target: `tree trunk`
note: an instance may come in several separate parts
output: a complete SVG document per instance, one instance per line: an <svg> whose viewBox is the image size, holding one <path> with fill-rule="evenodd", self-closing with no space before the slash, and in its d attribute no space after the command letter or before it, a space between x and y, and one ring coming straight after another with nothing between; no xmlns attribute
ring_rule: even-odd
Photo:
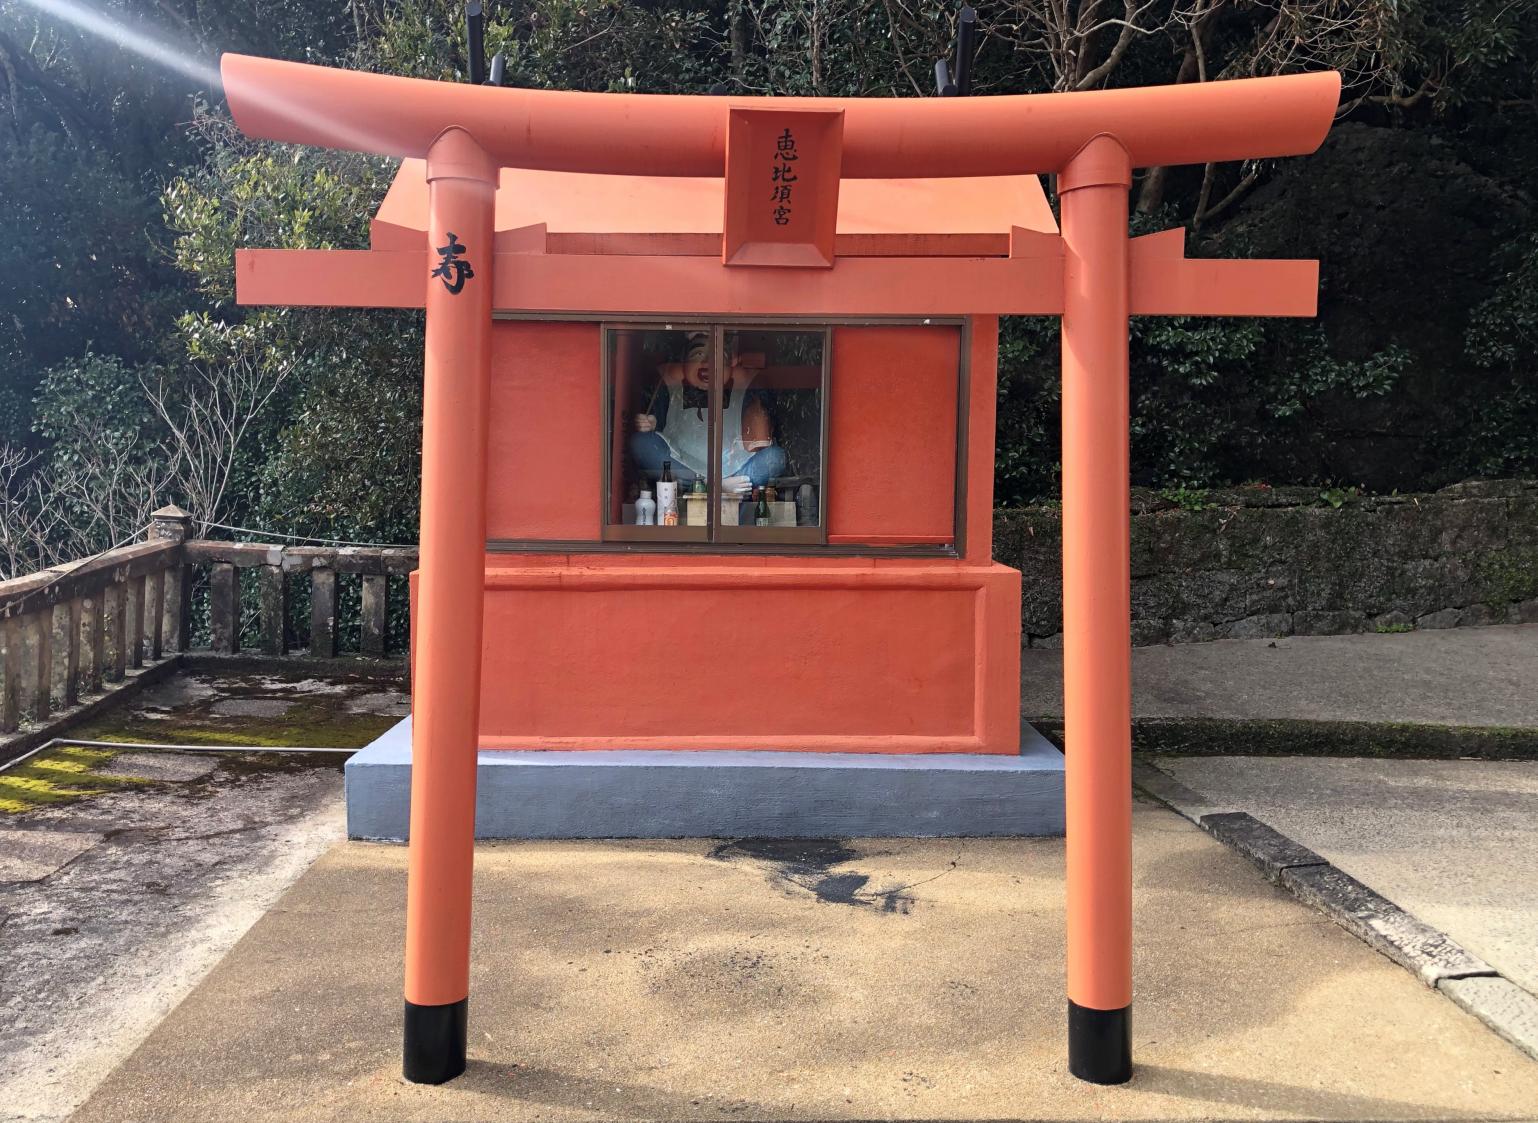
<svg viewBox="0 0 1538 1123"><path fill-rule="evenodd" d="M747 60L748 31L746 6L743 0L736 0L729 9L731 67L733 78L740 83L744 80Z"/></svg>
<svg viewBox="0 0 1538 1123"><path fill-rule="evenodd" d="M1135 209L1138 214L1147 215L1156 211L1163 205L1170 169L1167 165L1148 168L1142 179Z"/></svg>

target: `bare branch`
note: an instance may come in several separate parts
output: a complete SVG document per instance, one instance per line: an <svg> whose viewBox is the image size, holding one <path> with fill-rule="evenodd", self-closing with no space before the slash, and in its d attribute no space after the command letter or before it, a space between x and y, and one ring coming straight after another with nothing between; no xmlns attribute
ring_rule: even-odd
<svg viewBox="0 0 1538 1123"><path fill-rule="evenodd" d="M254 423L294 370L294 360L268 352L254 334L226 337L228 353L192 364L190 385L179 389L169 384L163 375L152 382L141 379L148 402L168 432L172 476L199 520L201 534L209 523L221 520L232 474Z"/></svg>

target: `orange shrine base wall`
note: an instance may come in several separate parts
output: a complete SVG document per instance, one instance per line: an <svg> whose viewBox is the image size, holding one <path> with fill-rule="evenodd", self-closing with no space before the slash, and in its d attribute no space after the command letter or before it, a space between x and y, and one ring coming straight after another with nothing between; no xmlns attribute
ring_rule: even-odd
<svg viewBox="0 0 1538 1123"><path fill-rule="evenodd" d="M794 564L694 564L656 557L601 564L533 557L515 560L488 559L481 726L482 748L597 749L756 749L843 752L1017 752L1019 743L1019 574L1008 567L917 562L832 565L797 558Z"/></svg>
<svg viewBox="0 0 1538 1123"><path fill-rule="evenodd" d="M1004 565L962 565L955 560L487 555L480 744L481 749L593 749L761 750L865 753L1015 753L1019 750L1020 573Z"/></svg>

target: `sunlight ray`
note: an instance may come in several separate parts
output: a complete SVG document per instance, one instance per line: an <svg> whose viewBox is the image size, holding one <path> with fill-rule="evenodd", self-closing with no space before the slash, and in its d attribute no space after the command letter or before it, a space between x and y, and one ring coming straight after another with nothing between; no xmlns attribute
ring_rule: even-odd
<svg viewBox="0 0 1538 1123"><path fill-rule="evenodd" d="M26 4L54 18L111 41L130 51L213 89L219 88L220 82L218 71L210 60L199 58L195 48L136 30L120 20L78 0L21 0Z"/></svg>
<svg viewBox="0 0 1538 1123"><path fill-rule="evenodd" d="M201 49L168 36L148 34L81 0L21 0L25 4L60 21L101 37L190 79L212 92L222 90L222 78L214 61L202 56ZM384 140L327 120L327 125L335 146L370 153L387 153L390 145ZM267 91L262 96L268 108L292 120L301 122L326 119L326 115L309 104Z"/></svg>

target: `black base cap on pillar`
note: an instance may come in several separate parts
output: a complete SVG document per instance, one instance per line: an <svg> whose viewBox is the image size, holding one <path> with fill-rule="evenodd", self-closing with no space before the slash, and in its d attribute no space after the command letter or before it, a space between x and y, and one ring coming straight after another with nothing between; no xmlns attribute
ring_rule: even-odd
<svg viewBox="0 0 1538 1123"><path fill-rule="evenodd" d="M444 1005L419 1005L405 1001L403 1074L407 1081L422 1084L442 1084L462 1074L466 1068L468 998Z"/></svg>
<svg viewBox="0 0 1538 1123"><path fill-rule="evenodd" d="M1132 1077L1130 1029L1130 1006L1112 1010L1104 1010L1082 1007L1070 1000L1068 1006L1069 1068L1072 1075L1084 1081L1104 1085L1125 1083Z"/></svg>

